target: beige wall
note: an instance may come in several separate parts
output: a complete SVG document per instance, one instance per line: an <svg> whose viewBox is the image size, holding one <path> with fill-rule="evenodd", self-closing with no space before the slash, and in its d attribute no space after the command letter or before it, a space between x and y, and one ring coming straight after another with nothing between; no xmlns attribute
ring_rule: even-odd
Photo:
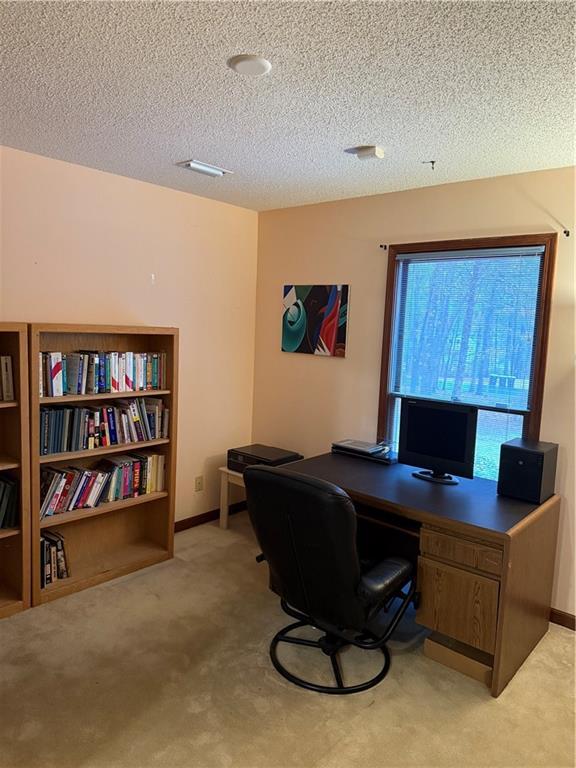
<svg viewBox="0 0 576 768"><path fill-rule="evenodd" d="M574 169L560 169L346 200L262 213L259 219L259 238L253 438L258 441L294 449L309 455L327 450L333 439L353 436L362 439L375 439L384 305L386 256L378 244L499 235L561 231L560 222L573 232L569 240L560 234L552 313L542 432L542 438L561 443L557 488L564 495L553 606L574 613L574 466L575 462L574 403ZM350 283L350 316L346 359L333 359L281 353L280 344L282 284L289 283Z"/></svg>
<svg viewBox="0 0 576 768"><path fill-rule="evenodd" d="M573 231L570 240L560 234L544 407L542 437L561 443L558 489L564 495L554 607L574 613L573 569L574 565L574 169L547 171L268 212L258 215L247 210L117 176L0 147L0 316L1 320L129 323L178 326L181 330L180 412L177 517L184 517L218 507L216 470L229 446L256 440L299 450L308 455L326 450L332 440L348 435L368 439L375 437L385 282L386 256L378 244L560 230L560 222ZM283 283L348 282L351 286L347 359L323 359L280 353L280 297ZM198 473L206 476L206 491L195 494L192 481Z"/></svg>
<svg viewBox="0 0 576 768"><path fill-rule="evenodd" d="M180 400L177 513L180 518L218 507L217 467L222 463L226 448L251 441L257 232L256 212L90 169L5 148L0 156L2 207L0 317L5 320L162 325L180 327ZM194 476L205 474L205 492L194 493Z"/></svg>

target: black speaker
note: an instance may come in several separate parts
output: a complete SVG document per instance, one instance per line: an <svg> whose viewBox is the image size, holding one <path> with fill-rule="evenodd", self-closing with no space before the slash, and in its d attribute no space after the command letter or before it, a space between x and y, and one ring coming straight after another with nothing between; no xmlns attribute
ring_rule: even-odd
<svg viewBox="0 0 576 768"><path fill-rule="evenodd" d="M538 504L543 502L554 494L558 444L520 439L515 439L501 445L498 485L497 489L498 494Z"/></svg>

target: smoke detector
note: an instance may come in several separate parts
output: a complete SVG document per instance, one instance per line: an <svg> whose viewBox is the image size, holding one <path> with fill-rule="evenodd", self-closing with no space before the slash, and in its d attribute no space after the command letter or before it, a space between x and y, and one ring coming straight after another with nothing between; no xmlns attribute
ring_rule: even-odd
<svg viewBox="0 0 576 768"><path fill-rule="evenodd" d="M231 69L239 74L251 77L258 77L269 73L272 67L271 62L260 56L253 54L242 54L231 57L227 62L227 66Z"/></svg>

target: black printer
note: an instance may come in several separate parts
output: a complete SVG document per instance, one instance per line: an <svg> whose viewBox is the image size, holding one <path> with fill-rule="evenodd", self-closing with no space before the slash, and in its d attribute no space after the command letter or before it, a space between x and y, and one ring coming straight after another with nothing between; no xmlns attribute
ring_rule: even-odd
<svg viewBox="0 0 576 768"><path fill-rule="evenodd" d="M304 458L301 454L283 449L259 444L253 444L237 448L229 449L227 453L227 467L231 470L242 473L246 467L257 464L272 466L278 466Z"/></svg>

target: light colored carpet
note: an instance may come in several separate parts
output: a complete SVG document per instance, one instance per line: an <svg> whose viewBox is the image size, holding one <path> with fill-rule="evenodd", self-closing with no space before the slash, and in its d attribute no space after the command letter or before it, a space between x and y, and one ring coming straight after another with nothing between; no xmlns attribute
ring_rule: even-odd
<svg viewBox="0 0 576 768"><path fill-rule="evenodd" d="M394 656L389 676L375 689L350 697L327 697L295 688L275 673L267 655L271 635L288 621L267 585L267 568L253 561L258 550L244 514L232 518L229 532L209 524L178 534L176 559L0 622L0 765L4 768L145 768L152 766L175 768L376 768L415 766L557 768L574 765L574 633L554 625L498 700L492 699L485 687L424 657L421 650ZM314 667L318 664L317 651L298 649L314 656Z"/></svg>

